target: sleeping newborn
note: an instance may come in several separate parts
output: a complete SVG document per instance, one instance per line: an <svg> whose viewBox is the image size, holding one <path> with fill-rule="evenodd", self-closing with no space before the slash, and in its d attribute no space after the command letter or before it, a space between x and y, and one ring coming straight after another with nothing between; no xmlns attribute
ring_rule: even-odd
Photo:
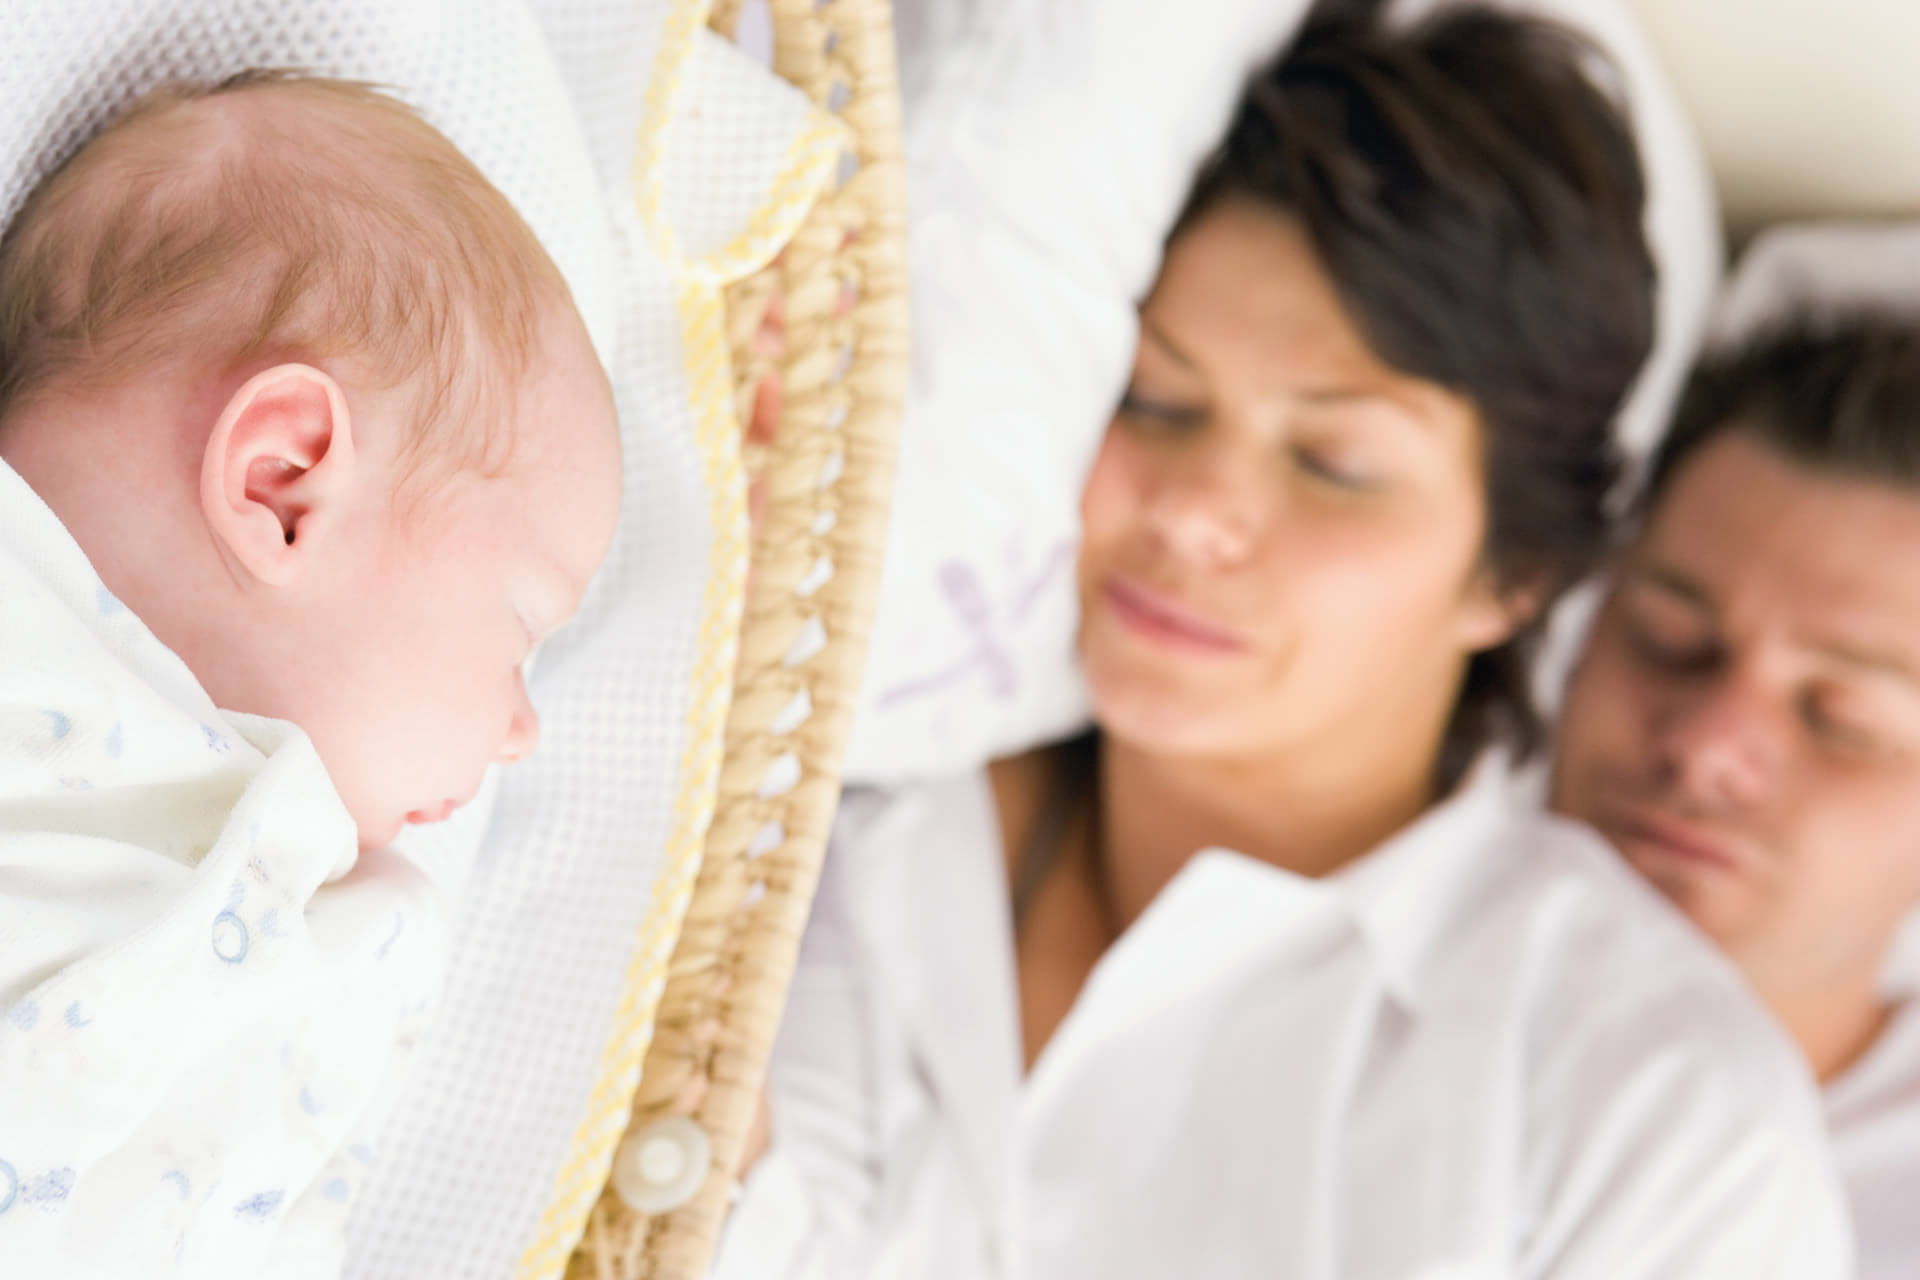
<svg viewBox="0 0 1920 1280"><path fill-rule="evenodd" d="M438 958L425 881L385 846L406 824L440 821L473 797L489 765L525 756L538 734L520 671L533 648L573 613L612 538L619 505L619 438L610 389L558 271L510 205L448 141L404 107L362 85L258 73L144 98L41 185L0 241L0 1254L7 1274L68 1276L325 1274L370 1154L362 1143L432 984Z"/></svg>

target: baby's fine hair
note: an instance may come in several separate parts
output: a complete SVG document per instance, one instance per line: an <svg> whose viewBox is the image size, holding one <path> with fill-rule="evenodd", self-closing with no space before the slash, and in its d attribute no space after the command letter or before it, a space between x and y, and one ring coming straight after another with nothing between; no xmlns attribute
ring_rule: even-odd
<svg viewBox="0 0 1920 1280"><path fill-rule="evenodd" d="M474 397L516 379L527 366L543 306L569 298L558 270L511 204L454 145L407 106L373 86L289 71L253 71L215 83L165 85L138 100L38 186L0 240L0 426L14 407L57 387L122 385L185 353L232 370L263 358L339 362L375 386L417 383L419 401L407 450L478 461L493 450L491 415L475 413Z"/></svg>

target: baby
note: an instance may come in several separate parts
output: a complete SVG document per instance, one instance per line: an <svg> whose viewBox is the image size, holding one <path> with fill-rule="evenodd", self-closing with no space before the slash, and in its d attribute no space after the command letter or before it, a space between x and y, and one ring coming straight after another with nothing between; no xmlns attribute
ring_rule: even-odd
<svg viewBox="0 0 1920 1280"><path fill-rule="evenodd" d="M612 539L619 504L620 442L610 389L560 274L513 208L449 142L404 107L367 87L301 76L253 73L210 88L165 89L134 106L40 186L0 240L0 1256L5 1274L80 1276L323 1274L367 1162L363 1145L435 972L429 899L418 871L384 848L406 824L440 821L473 797L489 765L524 757L539 732L520 672L533 647L571 616Z"/></svg>

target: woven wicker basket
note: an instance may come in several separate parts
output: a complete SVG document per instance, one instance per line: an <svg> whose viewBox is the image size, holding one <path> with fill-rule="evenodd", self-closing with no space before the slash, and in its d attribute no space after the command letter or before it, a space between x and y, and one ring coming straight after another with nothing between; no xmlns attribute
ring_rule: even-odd
<svg viewBox="0 0 1920 1280"><path fill-rule="evenodd" d="M652 1217L632 1211L609 1185L601 1194L566 1273L576 1280L691 1280L705 1273L726 1212L809 907L838 794L839 769L878 581L894 447L907 373L905 219L899 110L889 0L769 0L775 39L774 69L847 124L856 149L796 237L773 266L736 286L727 298L735 382L743 408L770 372L781 385L779 421L770 446L749 446L748 464L764 491L717 803L693 897L674 955L628 1131L677 1115L691 1118L712 1142L712 1170L690 1202ZM754 338L774 298L784 319L784 351L774 358ZM717 0L710 24L731 36L742 0Z"/></svg>

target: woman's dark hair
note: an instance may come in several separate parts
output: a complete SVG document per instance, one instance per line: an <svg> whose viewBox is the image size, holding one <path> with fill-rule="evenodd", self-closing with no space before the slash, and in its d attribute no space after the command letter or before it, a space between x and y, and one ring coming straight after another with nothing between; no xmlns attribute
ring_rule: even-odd
<svg viewBox="0 0 1920 1280"><path fill-rule="evenodd" d="M1863 308L1827 317L1800 317L1765 330L1738 347L1705 359L1691 376L1666 439L1655 457L1641 504L1646 511L1660 498L1680 468L1711 441L1734 430L1750 436L1792 461L1812 469L1920 490L1920 320Z"/></svg>
<svg viewBox="0 0 1920 1280"><path fill-rule="evenodd" d="M1624 112L1588 77L1602 55L1560 26L1480 9L1458 9L1398 30L1353 12L1364 4L1325 11L1282 57L1254 77L1224 143L1202 168L1174 237L1225 200L1248 200L1298 220L1353 323L1379 358L1403 373L1442 385L1471 401L1481 424L1489 525L1483 559L1502 585L1541 589L1545 605L1596 565L1609 543L1606 498L1618 475L1613 420L1651 347L1656 271L1641 227L1645 184ZM1547 612L1497 649L1473 655L1437 764L1441 786L1450 787L1486 743L1504 733L1523 756L1539 743L1542 725L1529 693L1529 663Z"/></svg>

